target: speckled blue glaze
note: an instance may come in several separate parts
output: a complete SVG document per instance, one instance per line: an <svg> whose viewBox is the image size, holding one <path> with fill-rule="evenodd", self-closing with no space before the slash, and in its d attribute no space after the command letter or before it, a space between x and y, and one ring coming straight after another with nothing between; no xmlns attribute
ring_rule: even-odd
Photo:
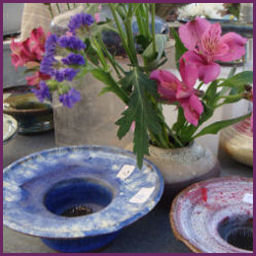
<svg viewBox="0 0 256 256"><path fill-rule="evenodd" d="M3 209L4 225L15 230L29 235L41 237L46 244L56 250L66 252L84 252L97 249L110 242L122 228L132 223L152 210L160 199L163 192L164 182L159 170L148 160L144 160L143 166L141 170L136 167L136 157L130 152L111 147L95 146L76 146L70 147L55 148L30 155L15 162L3 170ZM83 203L96 207L92 214L76 217L67 217L59 215L72 204L68 199L68 195L72 196L73 205ZM127 176L119 174L125 166L134 166L134 170ZM144 190L148 192L140 194Z"/></svg>

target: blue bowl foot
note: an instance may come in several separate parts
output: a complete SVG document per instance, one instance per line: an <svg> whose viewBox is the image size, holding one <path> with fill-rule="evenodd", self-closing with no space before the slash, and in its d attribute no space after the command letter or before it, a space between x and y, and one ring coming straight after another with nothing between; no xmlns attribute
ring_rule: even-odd
<svg viewBox="0 0 256 256"><path fill-rule="evenodd" d="M118 235L119 231L109 234L96 236L94 237L89 237L73 239L41 239L47 246L57 251L68 253L72 253L87 252L96 250L101 248L105 246L109 243Z"/></svg>

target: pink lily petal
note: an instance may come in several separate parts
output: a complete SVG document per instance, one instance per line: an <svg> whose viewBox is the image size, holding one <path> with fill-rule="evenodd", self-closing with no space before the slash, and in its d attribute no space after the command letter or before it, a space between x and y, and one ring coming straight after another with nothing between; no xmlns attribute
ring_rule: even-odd
<svg viewBox="0 0 256 256"><path fill-rule="evenodd" d="M180 102L182 107L183 108L185 117L188 122L195 126L198 126L198 122L200 118L200 116L203 112L203 106L201 102L197 96L193 94L191 97Z"/></svg>
<svg viewBox="0 0 256 256"><path fill-rule="evenodd" d="M38 27L38 28L32 30L30 37L31 42L33 42L32 49L33 51L33 48L37 48L38 47L42 50L44 50L44 46L46 38L44 31L42 27Z"/></svg>
<svg viewBox="0 0 256 256"><path fill-rule="evenodd" d="M198 73L199 79L203 81L204 83L208 83L214 80L219 76L220 72L220 66L217 64L213 62L208 62L208 61L205 56L199 54L194 51L187 51L181 58L185 60L185 62L195 64L197 69L198 69Z"/></svg>
<svg viewBox="0 0 256 256"><path fill-rule="evenodd" d="M178 85L182 84L181 83L177 78L176 76L169 72L165 70L156 70L151 73L150 78L151 79L156 81L158 86L158 92L163 100L164 99L171 101L171 102L176 100L176 93Z"/></svg>
<svg viewBox="0 0 256 256"><path fill-rule="evenodd" d="M198 17L193 20L179 27L179 36L185 47L189 50L194 50L197 44L200 40L204 32L211 24L205 19L203 19Z"/></svg>
<svg viewBox="0 0 256 256"><path fill-rule="evenodd" d="M181 58L180 61L180 73L183 81L180 85L182 86L178 86L176 95L178 99L183 98L190 96L193 91L193 86L195 85L196 81L198 78L198 70L195 63L189 62L185 62L184 58Z"/></svg>
<svg viewBox="0 0 256 256"><path fill-rule="evenodd" d="M11 62L14 67L15 67L16 71L19 66L24 66L25 62L16 54L11 54Z"/></svg>
<svg viewBox="0 0 256 256"><path fill-rule="evenodd" d="M206 64L199 66L199 77L203 82L207 84L208 83L215 80L219 76L221 69L219 64L212 62L213 63Z"/></svg>
<svg viewBox="0 0 256 256"><path fill-rule="evenodd" d="M223 61L233 61L239 59L243 56L245 55L245 44L247 43L247 39L234 32L230 32L222 36L220 40L220 44L225 44L228 46L228 50L227 53L222 56L220 56L219 55L218 60Z"/></svg>
<svg viewBox="0 0 256 256"><path fill-rule="evenodd" d="M200 48L202 51L204 55L208 57L208 61L212 61L217 58L215 57L217 56L221 56L227 54L229 48L225 43L221 42L220 43L221 35L221 27L219 23L215 23L217 24L212 24L203 34L201 39L201 43Z"/></svg>

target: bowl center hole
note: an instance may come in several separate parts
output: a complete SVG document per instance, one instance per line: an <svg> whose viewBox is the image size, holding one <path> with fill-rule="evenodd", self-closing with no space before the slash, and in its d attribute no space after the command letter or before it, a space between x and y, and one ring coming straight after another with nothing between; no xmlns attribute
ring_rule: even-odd
<svg viewBox="0 0 256 256"><path fill-rule="evenodd" d="M75 217L82 216L94 213L99 211L106 207L112 201L114 192L111 186L99 180L93 179L74 178L72 179L66 180L56 183L46 194L44 200L44 204L49 211L55 214L60 216L71 217Z"/></svg>
<svg viewBox="0 0 256 256"><path fill-rule="evenodd" d="M239 216L227 217L220 222L218 226L218 231L220 235L225 241L234 246L238 248L250 251L253 251L253 218L245 215L243 215Z"/></svg>

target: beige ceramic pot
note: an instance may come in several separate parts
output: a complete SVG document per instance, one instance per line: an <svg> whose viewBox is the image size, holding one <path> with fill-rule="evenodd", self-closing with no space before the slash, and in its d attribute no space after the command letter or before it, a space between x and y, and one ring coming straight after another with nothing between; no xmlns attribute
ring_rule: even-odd
<svg viewBox="0 0 256 256"><path fill-rule="evenodd" d="M223 150L233 159L241 163L251 167L253 166L253 134L251 128L250 119L246 119L246 120L234 125L227 128L220 132L220 140L219 147L220 151Z"/></svg>
<svg viewBox="0 0 256 256"><path fill-rule="evenodd" d="M150 156L146 156L146 158L153 162L157 166L161 172L164 178L165 182L165 187L164 194L162 198L162 202L168 207L169 207L172 200L175 195L182 190L193 183L214 177L218 177L220 174L220 168L219 163L215 155L208 149L196 142L194 142L186 147L174 149L165 149L157 147L150 145L149 150ZM132 150L132 145L130 144L127 149Z"/></svg>

